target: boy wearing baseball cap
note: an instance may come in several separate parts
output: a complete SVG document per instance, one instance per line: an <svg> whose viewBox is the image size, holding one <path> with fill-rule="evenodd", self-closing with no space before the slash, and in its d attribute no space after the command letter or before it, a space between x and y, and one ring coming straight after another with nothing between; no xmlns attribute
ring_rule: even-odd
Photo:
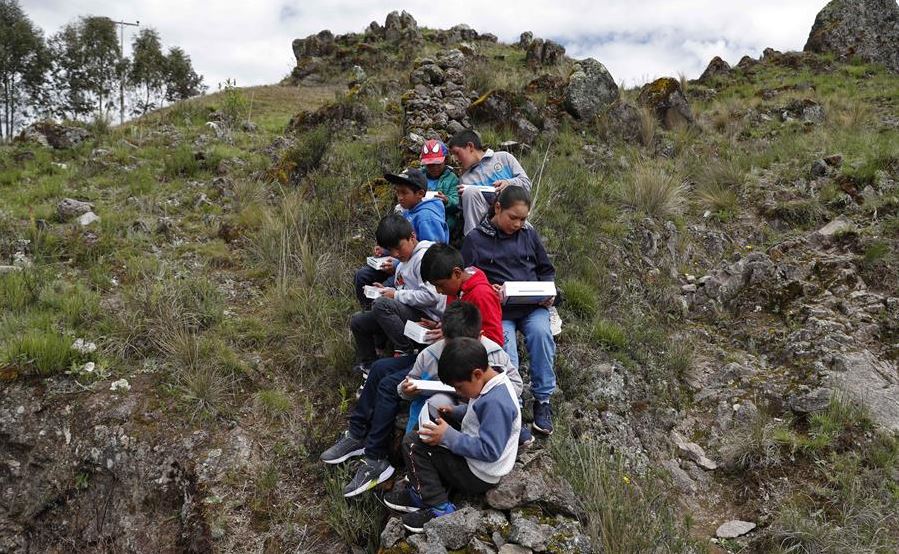
<svg viewBox="0 0 899 554"><path fill-rule="evenodd" d="M419 240L446 243L450 240L446 219L446 213L443 202L437 199L426 200L425 195L428 190L428 181L424 172L415 168L409 168L398 174L385 174L384 178L394 186L398 204L403 208L403 216L410 221Z"/></svg>
<svg viewBox="0 0 899 554"><path fill-rule="evenodd" d="M462 239L462 233L461 219L457 216L460 211L458 189L459 180L452 168L445 163L448 152L447 146L440 140L432 139L425 142L421 150L420 161L425 171L428 183L428 191L436 191L436 196L443 202L446 214L446 221L451 239Z"/></svg>

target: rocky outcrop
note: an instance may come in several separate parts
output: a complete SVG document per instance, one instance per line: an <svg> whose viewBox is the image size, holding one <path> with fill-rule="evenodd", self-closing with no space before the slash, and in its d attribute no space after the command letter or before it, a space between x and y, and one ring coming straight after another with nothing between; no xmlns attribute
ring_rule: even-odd
<svg viewBox="0 0 899 554"><path fill-rule="evenodd" d="M656 80L643 86L638 99L638 103L651 111L666 129L672 129L682 125L694 125L695 121L691 109L678 80L670 77L664 77Z"/></svg>
<svg viewBox="0 0 899 554"><path fill-rule="evenodd" d="M894 72L899 72L899 6L895 0L833 0L818 13L804 49L806 52L825 53L833 54L843 60L858 58L868 62L882 64Z"/></svg>
<svg viewBox="0 0 899 554"><path fill-rule="evenodd" d="M611 75L602 63L592 58L587 58L576 63L574 71L570 77L564 95L564 105L566 110L577 119L589 120L595 117L619 98L620 94L618 87Z"/></svg>
<svg viewBox="0 0 899 554"><path fill-rule="evenodd" d="M565 48L559 44L551 40L546 40L537 38L530 41L527 46L526 55L526 62L534 66L549 66L559 64L564 58L565 52Z"/></svg>
<svg viewBox="0 0 899 554"><path fill-rule="evenodd" d="M724 60L716 55L710 62L707 67L698 80L700 83L704 83L714 78L727 76L731 70L731 66Z"/></svg>
<svg viewBox="0 0 899 554"><path fill-rule="evenodd" d="M35 122L23 130L16 140L23 142L34 142L46 147L50 147L54 149L71 149L81 144L90 137L90 132L85 128L69 125L60 124L49 120Z"/></svg>
<svg viewBox="0 0 899 554"><path fill-rule="evenodd" d="M404 113L404 131L406 147L417 152L424 140L431 138L444 139L470 126L467 109L476 95L466 89L463 69L466 59L463 53L456 49L439 52L436 59L427 58L418 60L410 76L413 87L401 96Z"/></svg>

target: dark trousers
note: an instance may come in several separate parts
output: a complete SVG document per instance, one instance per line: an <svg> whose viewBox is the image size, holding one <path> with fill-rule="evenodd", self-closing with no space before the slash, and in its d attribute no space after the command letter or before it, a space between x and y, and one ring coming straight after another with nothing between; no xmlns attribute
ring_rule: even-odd
<svg viewBox="0 0 899 554"><path fill-rule="evenodd" d="M358 301L363 310L369 309L373 302L372 300L364 296L363 287L377 282L387 286L393 286L394 280L394 276L383 271L373 269L371 266L366 265L357 270L354 277L354 281L355 293Z"/></svg>
<svg viewBox="0 0 899 554"><path fill-rule="evenodd" d="M480 479L472 473L464 457L454 454L442 446L431 446L424 443L415 430L403 438L403 450L410 482L427 506L438 506L448 501L449 489L467 494L480 495L495 486Z"/></svg>
<svg viewBox="0 0 899 554"><path fill-rule="evenodd" d="M396 358L386 358L378 360L374 363L358 400L350 416L349 432L351 437L365 441L365 455L380 460L386 457L388 442L400 407L401 399L397 392L397 386L405 377L414 364L415 358L412 354Z"/></svg>
<svg viewBox="0 0 899 554"><path fill-rule="evenodd" d="M423 318L425 314L420 310L413 308L387 297L379 297L372 305L371 311L358 312L352 316L350 324L351 330L355 340L357 362L367 363L377 359L376 349L385 336L393 344L395 349L411 353L416 344L403 334L406 321L410 320L417 321Z"/></svg>

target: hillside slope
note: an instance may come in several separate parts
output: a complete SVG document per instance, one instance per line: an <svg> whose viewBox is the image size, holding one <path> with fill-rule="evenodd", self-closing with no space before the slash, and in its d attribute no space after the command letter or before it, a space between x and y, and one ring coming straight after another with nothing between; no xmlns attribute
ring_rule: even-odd
<svg viewBox="0 0 899 554"><path fill-rule="evenodd" d="M876 65L837 62L832 56L772 52L699 82L663 81L641 90L605 91L615 102L586 116L566 94L577 71L601 84L606 78L541 44L504 45L470 30L418 30L415 60L396 41L408 39L414 20L381 29L294 48L300 62L289 84L234 90L180 104L62 150L26 143L0 147L0 263L0 375L0 552L304 552L329 548L339 551L438 551L446 545L402 537L374 498L347 503L339 492L350 470L323 467L316 458L342 428L358 382L350 371L353 350L346 323L355 306L349 282L370 247L375 221L392 207L391 190L380 176L413 160L417 135L449 132L453 122L475 125L489 146L518 140L519 158L535 182L534 222L554 258L565 300L557 366L559 427L553 438L522 454L517 476L536 496L470 504L481 520L457 548L489 552L508 540L552 551L894 552L899 546L899 420L896 401L899 384L899 77ZM729 519L758 525L742 538L710 538ZM654 112L653 94L677 89L684 99ZM84 225L77 219L86 208L63 199L87 201L100 220Z"/></svg>

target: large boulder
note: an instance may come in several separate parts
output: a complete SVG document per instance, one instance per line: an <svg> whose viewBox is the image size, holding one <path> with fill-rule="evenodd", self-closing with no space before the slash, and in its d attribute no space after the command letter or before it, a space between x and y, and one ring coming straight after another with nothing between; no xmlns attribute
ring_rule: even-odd
<svg viewBox="0 0 899 554"><path fill-rule="evenodd" d="M592 58L587 58L576 63L575 70L570 77L564 96L564 105L566 110L577 119L588 120L593 118L618 99L620 94L618 87L611 75L602 63Z"/></svg>
<svg viewBox="0 0 899 554"><path fill-rule="evenodd" d="M664 126L668 130L684 124L693 125L695 121L688 102L677 79L664 77L647 84L642 87L638 100L639 104L650 110Z"/></svg>
<svg viewBox="0 0 899 554"><path fill-rule="evenodd" d="M729 74L731 70L731 66L724 60L716 55L710 62L707 67L698 80L700 82L706 82L713 78L725 76Z"/></svg>
<svg viewBox="0 0 899 554"><path fill-rule="evenodd" d="M818 13L804 49L806 52L829 53L845 60L857 57L869 62L882 64L894 72L899 72L899 6L895 0L833 0Z"/></svg>
<svg viewBox="0 0 899 554"><path fill-rule="evenodd" d="M328 56L334 53L335 49L335 39L333 33L327 29L303 39L295 39L292 44L292 48L294 55L298 62L303 58Z"/></svg>
<svg viewBox="0 0 899 554"><path fill-rule="evenodd" d="M563 60L565 53L565 48L554 41L537 38L532 40L527 47L526 56L527 63L534 65L555 65Z"/></svg>
<svg viewBox="0 0 899 554"><path fill-rule="evenodd" d="M421 33L413 16L405 11L400 12L394 11L386 17L384 28L384 35L386 40L396 42L420 42L422 38Z"/></svg>

